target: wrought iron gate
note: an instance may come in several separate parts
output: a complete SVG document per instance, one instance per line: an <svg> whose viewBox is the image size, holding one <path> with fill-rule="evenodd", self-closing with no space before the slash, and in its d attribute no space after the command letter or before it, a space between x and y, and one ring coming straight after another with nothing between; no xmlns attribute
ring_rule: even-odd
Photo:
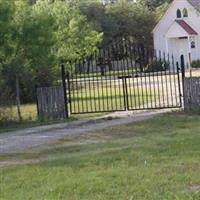
<svg viewBox="0 0 200 200"><path fill-rule="evenodd" d="M123 40L115 43L104 49L100 49L94 54L75 61L66 63L65 70L63 66L63 82L66 93L66 100L68 104L67 108L71 114L106 112L134 110L173 108L182 107L182 86L180 70L178 64L174 62L174 59L172 55L166 55L160 52L156 52L141 45L136 45L129 40Z"/></svg>

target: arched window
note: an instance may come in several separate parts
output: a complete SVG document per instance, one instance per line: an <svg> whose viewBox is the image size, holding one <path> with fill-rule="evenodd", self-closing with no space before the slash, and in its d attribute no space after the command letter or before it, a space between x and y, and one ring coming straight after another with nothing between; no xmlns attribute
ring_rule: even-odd
<svg viewBox="0 0 200 200"><path fill-rule="evenodd" d="M177 18L181 18L182 17L181 12L181 10L179 8L177 11Z"/></svg>
<svg viewBox="0 0 200 200"><path fill-rule="evenodd" d="M183 11L183 17L188 17L188 12L186 8L184 8Z"/></svg>

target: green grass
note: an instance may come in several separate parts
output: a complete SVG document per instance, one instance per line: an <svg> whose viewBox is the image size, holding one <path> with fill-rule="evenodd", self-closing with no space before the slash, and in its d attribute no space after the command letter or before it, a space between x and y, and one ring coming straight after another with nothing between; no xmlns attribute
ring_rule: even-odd
<svg viewBox="0 0 200 200"><path fill-rule="evenodd" d="M71 116L67 119L50 120L48 119L38 119L37 112L37 108L35 104L22 104L21 107L22 121L19 121L17 115L17 110L15 106L10 107L12 108L6 108L8 117L8 118L3 120L3 119L0 118L0 133L5 132L17 130L22 129L29 128L42 125L46 125L60 123L64 123L70 121L79 119L84 118L89 118L101 116L107 113L97 113L87 114L81 115Z"/></svg>
<svg viewBox="0 0 200 200"><path fill-rule="evenodd" d="M109 83L110 81L107 82L107 87L104 86L106 85L99 85L97 84L92 87L92 83L91 82L90 89L86 86L85 86L80 83L80 85L76 83L74 87L75 89L71 91L71 105L72 111L73 113L88 112L92 112L94 111L101 112L106 110L107 111L124 110L125 106L124 98L125 92L123 89L122 82L118 85L109 86L109 84L116 84L115 83L114 81L110 83ZM158 96L158 87L156 87L154 92L153 89L147 85L146 87L139 86L134 88L132 84L128 82L127 84L128 86L127 91L128 95L128 99L130 108L141 108L147 103L154 102Z"/></svg>
<svg viewBox="0 0 200 200"><path fill-rule="evenodd" d="M35 121L37 118L37 108L36 104L22 104L20 107L21 112L22 120L27 121ZM17 110L17 106L11 106L9 107L0 107L0 108L3 112L5 109L5 119L6 117L11 120L16 121L18 120ZM3 115L2 117L4 117ZM0 119L1 121L1 117Z"/></svg>
<svg viewBox="0 0 200 200"><path fill-rule="evenodd" d="M84 72L79 74L72 74L73 77L80 78L91 78L95 77L95 78L99 77L114 76L130 75L134 75L133 76L137 74L141 76L152 76L153 74L162 75L168 74L170 72L161 71L149 72L145 71L148 69L145 67L144 66L143 71L142 73L140 67L134 68L130 67L127 69L123 69L109 70L111 71L105 70L104 75L102 75L100 71L95 72L97 71L91 72L91 71L88 73Z"/></svg>
<svg viewBox="0 0 200 200"><path fill-rule="evenodd" d="M200 116L188 116L181 114L171 114L141 122L125 125L121 125L93 132L82 134L78 136L72 136L54 143L35 149L31 149L24 152L9 154L1 154L0 160L9 163L9 161L18 162L22 165L14 165L1 167L1 191L0 195L2 200L24 200L28 199L35 200L134 200L200 200L200 193L196 191L192 191L191 187L200 185ZM22 164L30 159L39 163L31 164Z"/></svg>
<svg viewBox="0 0 200 200"><path fill-rule="evenodd" d="M22 121L19 121L17 113L17 108L16 106L6 107L0 107L0 111L1 111L5 114L0 115L0 133L6 131L10 131L18 129L30 127L38 125L42 124L40 123L42 122L38 121L37 113L37 109L36 104L25 104L20 106L21 109Z"/></svg>
<svg viewBox="0 0 200 200"><path fill-rule="evenodd" d="M118 76L126 74L140 73L140 69L139 68L135 68L135 69L130 68L128 69L124 69L118 70L120 69L115 70L107 71L104 72L104 75L101 74L101 72L94 72L96 71L88 73L73 74L71 75L77 78L86 78L84 77L89 78L98 77L113 76Z"/></svg>

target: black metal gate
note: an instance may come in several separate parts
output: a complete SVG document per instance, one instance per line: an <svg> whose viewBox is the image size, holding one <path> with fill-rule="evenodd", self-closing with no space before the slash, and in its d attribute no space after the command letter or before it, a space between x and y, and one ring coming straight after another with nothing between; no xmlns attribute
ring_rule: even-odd
<svg viewBox="0 0 200 200"><path fill-rule="evenodd" d="M106 112L133 110L160 109L167 108L176 108L182 106L182 84L180 70L172 55L171 56L160 52L156 52L141 45L136 45L129 40L121 40L104 49L100 49L92 55L65 64L65 70L63 67L63 82L66 93L66 100L68 104L67 109L72 114Z"/></svg>

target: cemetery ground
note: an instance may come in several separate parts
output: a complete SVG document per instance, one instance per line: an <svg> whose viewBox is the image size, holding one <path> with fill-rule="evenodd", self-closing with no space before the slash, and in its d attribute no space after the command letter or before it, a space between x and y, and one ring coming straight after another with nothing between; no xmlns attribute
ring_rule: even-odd
<svg viewBox="0 0 200 200"><path fill-rule="evenodd" d="M126 200L153 200L157 199L178 200L200 200L200 116L196 115L189 115L179 112L174 113L166 114L149 119L124 125L120 123L116 126L90 131L76 135L72 135L45 145L17 152L0 154L1 169L0 199L5 200L41 199L56 200Z"/></svg>

